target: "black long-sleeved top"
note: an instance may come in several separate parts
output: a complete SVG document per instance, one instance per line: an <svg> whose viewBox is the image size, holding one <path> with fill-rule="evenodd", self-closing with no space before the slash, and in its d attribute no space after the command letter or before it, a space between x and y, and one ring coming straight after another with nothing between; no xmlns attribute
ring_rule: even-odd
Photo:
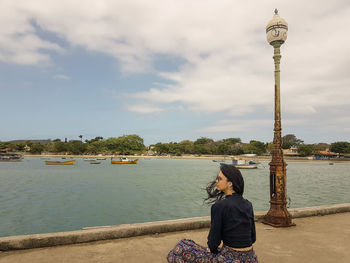
<svg viewBox="0 0 350 263"><path fill-rule="evenodd" d="M256 241L256 237L253 208L251 203L238 194L232 194L234 195L229 195L224 199L219 201L212 205L211 210L211 226L208 238L208 246L212 253L218 254L218 247L222 240L225 245L235 248L242 248L251 246Z"/></svg>

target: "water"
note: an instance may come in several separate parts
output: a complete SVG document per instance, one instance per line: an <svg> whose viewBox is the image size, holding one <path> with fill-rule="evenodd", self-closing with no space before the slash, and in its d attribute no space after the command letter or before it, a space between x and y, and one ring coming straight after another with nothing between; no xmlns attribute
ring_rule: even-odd
<svg viewBox="0 0 350 263"><path fill-rule="evenodd" d="M203 204L203 199L206 195L203 189L209 181L217 175L219 164L210 160L186 159L140 159L138 165L111 165L108 159L97 165L93 165L80 159L72 166L47 166L41 158L26 158L22 163L0 162L0 236L4 236L76 230L89 226L113 225L127 223L143 222L209 215L210 209L208 205ZM349 173L350 163L337 163L331 167L327 162L318 162L290 162L287 167L287 178L288 196L292 199L291 208L350 202L350 178ZM249 199L253 204L255 211L263 211L269 209L269 170L267 162L263 162L258 170L241 170L245 180L245 198Z"/></svg>

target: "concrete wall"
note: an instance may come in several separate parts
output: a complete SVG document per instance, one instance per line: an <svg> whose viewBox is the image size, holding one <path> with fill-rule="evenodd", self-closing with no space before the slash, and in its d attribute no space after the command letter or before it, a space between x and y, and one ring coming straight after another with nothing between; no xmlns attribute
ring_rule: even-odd
<svg viewBox="0 0 350 263"><path fill-rule="evenodd" d="M195 218L189 218L173 220L162 221L120 225L114 226L90 227L75 231L52 233L4 237L0 238L0 251L4 251L20 249L27 249L63 245L113 239L138 236L142 235L180 231L197 229L210 227L210 217L197 217ZM330 214L346 212L350 212L350 203L348 204L342 204L326 206L308 207L304 208L290 209L289 211L293 218L327 215ZM256 221L261 221L266 212L256 212L255 217Z"/></svg>

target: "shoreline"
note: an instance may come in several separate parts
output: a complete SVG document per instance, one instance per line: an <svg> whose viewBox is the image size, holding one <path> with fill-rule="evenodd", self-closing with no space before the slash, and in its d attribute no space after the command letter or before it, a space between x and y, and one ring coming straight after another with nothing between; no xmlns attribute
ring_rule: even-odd
<svg viewBox="0 0 350 263"><path fill-rule="evenodd" d="M141 159L188 159L211 160L222 160L226 161L228 160L232 160L232 158L237 158L249 160L267 161L271 161L272 156L254 156L250 157L250 156L224 155L190 155L174 156L170 155L162 156L135 155L76 155L54 154L32 154L24 153L23 157L60 158L66 157L67 158L104 158L108 159L110 158L127 157L131 159L136 159L134 158ZM325 160L319 160L311 159L308 157L294 157L284 156L284 160L290 162L311 162L309 161L322 162L345 163L350 162L350 159L346 160L329 160L323 159Z"/></svg>

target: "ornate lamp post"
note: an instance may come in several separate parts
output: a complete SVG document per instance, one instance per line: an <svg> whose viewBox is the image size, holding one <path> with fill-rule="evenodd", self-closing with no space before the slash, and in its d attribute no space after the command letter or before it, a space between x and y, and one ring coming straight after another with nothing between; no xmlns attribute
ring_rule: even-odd
<svg viewBox="0 0 350 263"><path fill-rule="evenodd" d="M266 27L267 40L274 48L274 56L273 56L275 67L275 116L274 133L272 157L272 161L269 163L270 167L270 209L264 218L263 223L271 225L275 227L286 227L296 225L292 223L291 217L286 207L286 164L283 158L281 128L280 96L280 70L279 66L281 57L280 52L280 47L285 41L287 37L288 25L285 20L278 15L278 10L275 8L275 14L273 18Z"/></svg>

